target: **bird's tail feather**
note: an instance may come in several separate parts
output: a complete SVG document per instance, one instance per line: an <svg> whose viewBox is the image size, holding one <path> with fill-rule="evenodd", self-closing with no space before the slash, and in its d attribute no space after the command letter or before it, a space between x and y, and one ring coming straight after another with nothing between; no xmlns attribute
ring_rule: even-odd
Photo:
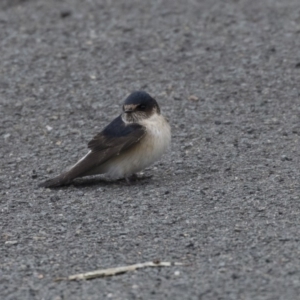
<svg viewBox="0 0 300 300"><path fill-rule="evenodd" d="M68 172L67 172L53 178L45 181L39 184L39 187L43 187L48 188L58 187L70 184L72 180L68 175Z"/></svg>
<svg viewBox="0 0 300 300"><path fill-rule="evenodd" d="M58 176L48 180L40 184L39 186L48 188L51 187L57 187L70 184L72 180L78 177L82 177L93 174L91 171L95 165L95 161L97 161L97 153L94 153L90 151L90 152L75 164L72 168Z"/></svg>

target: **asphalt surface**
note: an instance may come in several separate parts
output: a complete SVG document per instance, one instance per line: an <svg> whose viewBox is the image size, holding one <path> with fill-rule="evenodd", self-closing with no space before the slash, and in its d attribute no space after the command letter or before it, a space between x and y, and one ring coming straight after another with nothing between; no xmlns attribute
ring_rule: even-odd
<svg viewBox="0 0 300 300"><path fill-rule="evenodd" d="M2 0L0 4L0 289L0 299L213 299L300 299L300 187L299 183L300 87L300 0L246 1L240 0L168 1L24 0ZM145 171L144 175L153 177L129 186L121 182L108 182L99 178L80 180L70 187L53 190L38 188L38 183L57 174L86 153L86 143L120 112L122 101L132 90L143 89L156 98L172 126L172 148L161 160ZM153 260L180 262L185 266L145 269L113 277L77 282L54 282L55 278L92 270L120 266Z"/></svg>

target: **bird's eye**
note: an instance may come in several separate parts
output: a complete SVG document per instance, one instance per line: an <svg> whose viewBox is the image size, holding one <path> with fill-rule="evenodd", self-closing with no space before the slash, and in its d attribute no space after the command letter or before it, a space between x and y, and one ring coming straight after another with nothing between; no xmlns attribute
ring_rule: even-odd
<svg viewBox="0 0 300 300"><path fill-rule="evenodd" d="M139 104L139 109L144 110L146 109L146 105L142 105L144 104L140 105Z"/></svg>

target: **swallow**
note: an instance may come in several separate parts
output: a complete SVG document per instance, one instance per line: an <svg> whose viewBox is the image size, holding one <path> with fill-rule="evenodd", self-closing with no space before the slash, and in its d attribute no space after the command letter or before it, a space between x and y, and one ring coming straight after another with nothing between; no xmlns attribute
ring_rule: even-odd
<svg viewBox="0 0 300 300"><path fill-rule="evenodd" d="M40 187L52 188L70 184L76 178L99 174L104 174L113 179L125 178L127 182L130 182L130 178L159 159L167 149L171 141L171 129L168 122L161 113L157 101L144 91L134 91L125 100L123 106L123 112L108 125L88 143L89 152L74 165L66 171L59 175L40 184Z"/></svg>

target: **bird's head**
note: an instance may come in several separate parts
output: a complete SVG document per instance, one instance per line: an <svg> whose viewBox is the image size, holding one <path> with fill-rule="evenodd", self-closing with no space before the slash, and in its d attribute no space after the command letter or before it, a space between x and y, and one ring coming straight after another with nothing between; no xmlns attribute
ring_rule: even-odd
<svg viewBox="0 0 300 300"><path fill-rule="evenodd" d="M144 119L146 119L150 117L154 114L160 114L160 109L158 104L156 100L153 98L147 93L143 91L136 91L132 93L125 99L123 107L123 117L125 121L131 123L138 122Z"/></svg>

